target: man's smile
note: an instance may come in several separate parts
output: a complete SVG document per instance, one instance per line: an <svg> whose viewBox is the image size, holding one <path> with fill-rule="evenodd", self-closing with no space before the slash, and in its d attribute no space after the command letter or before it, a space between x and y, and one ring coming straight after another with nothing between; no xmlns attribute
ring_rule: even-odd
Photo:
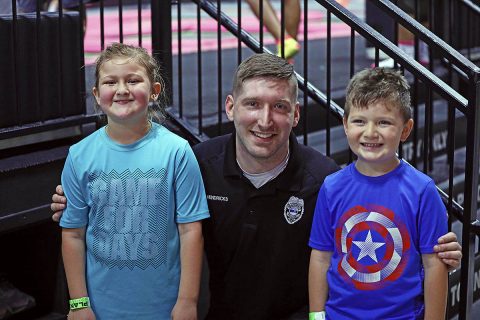
<svg viewBox="0 0 480 320"><path fill-rule="evenodd" d="M276 134L272 133L261 132L255 131L251 131L251 133L255 136L259 138L266 139L271 138Z"/></svg>

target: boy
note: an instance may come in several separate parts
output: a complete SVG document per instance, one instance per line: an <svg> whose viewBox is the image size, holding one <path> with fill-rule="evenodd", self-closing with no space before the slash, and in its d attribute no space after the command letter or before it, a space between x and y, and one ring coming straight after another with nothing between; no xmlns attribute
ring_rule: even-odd
<svg viewBox="0 0 480 320"><path fill-rule="evenodd" d="M309 275L310 319L444 319L447 293L447 269L434 253L433 248L439 237L447 231L447 219L446 210L436 190L433 180L397 158L396 152L400 142L408 139L412 126L409 87L404 77L393 70L376 68L362 71L355 75L348 86L343 124L350 148L357 156L357 160L342 170L327 177L318 196L309 244L312 248Z"/></svg>

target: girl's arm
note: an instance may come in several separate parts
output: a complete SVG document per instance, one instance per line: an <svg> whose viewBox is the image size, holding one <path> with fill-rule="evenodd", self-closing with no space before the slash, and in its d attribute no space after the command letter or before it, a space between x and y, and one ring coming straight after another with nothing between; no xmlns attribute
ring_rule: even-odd
<svg viewBox="0 0 480 320"><path fill-rule="evenodd" d="M86 285L85 270L86 259L85 250L85 227L81 228L69 229L66 228L62 229L62 254L69 291L70 299L74 299L88 296ZM96 319L90 307L82 309L78 309L69 313L69 319Z"/></svg>
<svg viewBox="0 0 480 320"><path fill-rule="evenodd" d="M310 312L315 312L324 311L326 302L328 295L328 285L326 275L331 262L332 251L320 251L312 248L310 260L308 284L309 298L309 308Z"/></svg>
<svg viewBox="0 0 480 320"><path fill-rule="evenodd" d="M177 301L172 311L172 319L176 320L185 319L197 320L197 306L200 284L203 253L203 244L202 225L200 221L190 223L178 224L180 239L180 249L181 273L179 291Z"/></svg>
<svg viewBox="0 0 480 320"><path fill-rule="evenodd" d="M436 254L422 254L422 261L425 272L424 286L425 294L425 320L429 320L444 319L445 317L448 288L448 275L447 266L440 260Z"/></svg>

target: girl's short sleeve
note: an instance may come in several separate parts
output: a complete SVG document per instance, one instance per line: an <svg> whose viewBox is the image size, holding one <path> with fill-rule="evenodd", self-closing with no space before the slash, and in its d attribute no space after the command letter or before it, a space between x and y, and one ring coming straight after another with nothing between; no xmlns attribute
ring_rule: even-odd
<svg viewBox="0 0 480 320"><path fill-rule="evenodd" d="M190 146L186 143L183 151L184 151L176 165L175 188L176 214L176 219L177 223L188 223L204 219L209 217L208 206L203 181L198 163Z"/></svg>
<svg viewBox="0 0 480 320"><path fill-rule="evenodd" d="M81 181L77 175L71 154L68 154L62 173L61 181L64 192L67 199L67 206L62 215L60 222L60 226L66 228L78 228L87 225L89 208L86 201L82 188Z"/></svg>

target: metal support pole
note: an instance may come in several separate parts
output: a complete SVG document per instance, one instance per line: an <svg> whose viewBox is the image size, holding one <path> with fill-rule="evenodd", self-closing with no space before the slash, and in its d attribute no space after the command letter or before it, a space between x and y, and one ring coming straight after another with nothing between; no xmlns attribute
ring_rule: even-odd
<svg viewBox="0 0 480 320"><path fill-rule="evenodd" d="M459 320L471 319L473 299L474 285L475 236L472 223L477 220L477 197L480 157L480 113L478 109L480 106L480 78L477 72L469 82L469 105L467 111L467 128L465 182L464 188L465 192L465 201L463 218L462 237L463 256L462 259L460 296L461 298L459 308Z"/></svg>
<svg viewBox="0 0 480 320"><path fill-rule="evenodd" d="M173 69L172 46L171 47L172 40L172 30L171 26L172 18L172 5L170 0L160 1L153 0L151 3L151 14L152 36L152 55L159 63L161 67L163 77L165 81L165 91L168 105L172 104L173 90Z"/></svg>

